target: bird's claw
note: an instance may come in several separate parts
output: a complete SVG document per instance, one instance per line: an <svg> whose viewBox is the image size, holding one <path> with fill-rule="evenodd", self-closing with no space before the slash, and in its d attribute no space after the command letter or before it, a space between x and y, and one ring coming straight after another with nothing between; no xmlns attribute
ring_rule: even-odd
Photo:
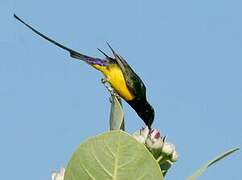
<svg viewBox="0 0 242 180"><path fill-rule="evenodd" d="M104 85L111 95L111 96L115 96L118 100L122 99L120 97L111 86L109 82L108 82L106 78L102 78L101 81ZM112 102L111 97L110 99L111 104Z"/></svg>
<svg viewBox="0 0 242 180"><path fill-rule="evenodd" d="M112 93L113 89L109 83L106 78L102 78L101 81L110 93L112 94L111 91Z"/></svg>
<svg viewBox="0 0 242 180"><path fill-rule="evenodd" d="M107 79L105 78L101 78L101 82L104 84L108 83L107 82Z"/></svg>
<svg viewBox="0 0 242 180"><path fill-rule="evenodd" d="M112 97L109 97L109 102L112 103L113 103Z"/></svg>

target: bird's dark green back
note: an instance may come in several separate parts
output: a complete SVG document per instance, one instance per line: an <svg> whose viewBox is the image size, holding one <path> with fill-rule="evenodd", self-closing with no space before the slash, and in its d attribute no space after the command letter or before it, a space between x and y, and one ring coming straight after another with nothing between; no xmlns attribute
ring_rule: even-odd
<svg viewBox="0 0 242 180"><path fill-rule="evenodd" d="M140 78L134 71L126 61L123 57L116 53L110 45L108 43L108 45L112 51L112 52L114 56L114 60L117 62L123 73L127 86L132 93L133 93L136 98L145 99L146 99L146 88L143 82Z"/></svg>

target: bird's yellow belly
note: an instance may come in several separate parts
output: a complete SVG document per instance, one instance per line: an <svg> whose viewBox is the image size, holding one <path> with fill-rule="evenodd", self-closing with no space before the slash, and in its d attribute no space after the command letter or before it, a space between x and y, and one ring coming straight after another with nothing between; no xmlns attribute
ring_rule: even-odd
<svg viewBox="0 0 242 180"><path fill-rule="evenodd" d="M118 94L125 100L128 101L134 99L134 96L130 91L127 86L125 81L124 76L121 70L118 66L117 64L112 64L114 65L106 66L93 65L94 67L95 68L99 70L103 73L107 80Z"/></svg>

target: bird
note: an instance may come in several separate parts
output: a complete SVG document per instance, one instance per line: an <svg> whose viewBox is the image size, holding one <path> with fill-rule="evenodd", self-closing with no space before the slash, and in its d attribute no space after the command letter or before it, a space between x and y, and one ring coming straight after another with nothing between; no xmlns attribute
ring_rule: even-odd
<svg viewBox="0 0 242 180"><path fill-rule="evenodd" d="M154 108L152 106L148 101L146 95L146 88L143 82L139 76L135 72L123 57L114 50L108 42L107 44L113 54L113 58L109 56L100 49L96 48L105 56L105 59L97 58L85 55L74 50L68 47L63 45L41 33L34 28L28 24L15 14L14 13L14 18L15 18L35 33L43 38L48 41L65 50L69 52L70 56L71 57L85 62L101 72L104 76L103 83L108 82L111 87L117 95L127 102L135 111L140 118L142 119L146 126L150 129L154 120L155 114Z"/></svg>

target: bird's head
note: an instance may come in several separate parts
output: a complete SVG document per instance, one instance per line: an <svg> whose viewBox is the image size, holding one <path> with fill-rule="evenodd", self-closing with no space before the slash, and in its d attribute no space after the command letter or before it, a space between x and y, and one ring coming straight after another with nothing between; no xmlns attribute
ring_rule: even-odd
<svg viewBox="0 0 242 180"><path fill-rule="evenodd" d="M149 129L151 129L151 126L154 120L155 112L152 106L147 102L146 98L136 98L136 99L129 101L127 101L131 107L135 110L138 115L144 122Z"/></svg>
<svg viewBox="0 0 242 180"><path fill-rule="evenodd" d="M138 112L140 113L138 114L148 127L150 130L151 128L151 126L154 120L155 113L153 107L146 101L145 101L142 107L142 110Z"/></svg>

